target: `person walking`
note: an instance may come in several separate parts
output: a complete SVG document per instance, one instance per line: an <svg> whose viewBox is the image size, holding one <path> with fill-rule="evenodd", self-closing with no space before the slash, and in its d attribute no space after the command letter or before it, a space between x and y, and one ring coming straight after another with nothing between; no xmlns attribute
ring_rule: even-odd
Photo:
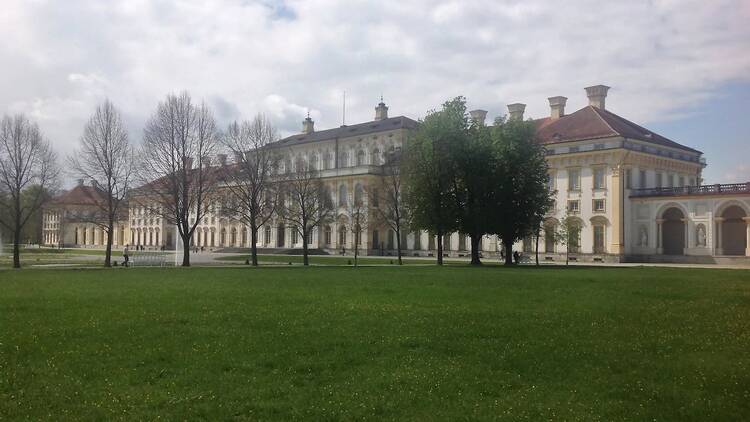
<svg viewBox="0 0 750 422"><path fill-rule="evenodd" d="M124 259L123 266L128 267L129 265L129 250L128 245L125 245L124 249L123 250L123 255Z"/></svg>

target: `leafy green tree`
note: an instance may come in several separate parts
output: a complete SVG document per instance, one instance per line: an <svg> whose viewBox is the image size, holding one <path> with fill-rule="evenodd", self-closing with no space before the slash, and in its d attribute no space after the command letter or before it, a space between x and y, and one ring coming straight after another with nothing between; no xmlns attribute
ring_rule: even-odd
<svg viewBox="0 0 750 422"><path fill-rule="evenodd" d="M491 131L494 142L496 158L496 177L494 185L494 233L500 237L505 248L505 265L513 265L512 247L515 242L538 230L543 216L549 208L550 200L550 193L547 187L548 168L543 147L535 141L535 128L533 123L528 121L497 119Z"/></svg>
<svg viewBox="0 0 750 422"><path fill-rule="evenodd" d="M412 216L412 228L426 230L437 235L437 265L443 265L443 236L458 229L458 214L456 196L457 185L455 163L451 158L451 151L455 149L454 144L466 141L466 111L465 102L462 96L443 104L442 109L438 111L430 111L409 139L405 156L406 179L408 180L409 191L406 197Z"/></svg>
<svg viewBox="0 0 750 422"><path fill-rule="evenodd" d="M498 168L500 164L491 133L491 129L482 122L470 120L464 117L465 137L461 142L453 143L450 156L453 161L456 174L454 178L456 206L458 213L458 227L460 231L469 235L471 243L471 265L481 265L480 256L481 240L483 236L491 232L496 218L495 211L493 207Z"/></svg>

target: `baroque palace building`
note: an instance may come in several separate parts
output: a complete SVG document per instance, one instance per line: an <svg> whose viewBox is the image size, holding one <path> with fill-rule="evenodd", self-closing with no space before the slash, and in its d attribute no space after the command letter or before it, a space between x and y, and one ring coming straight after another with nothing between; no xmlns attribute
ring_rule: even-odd
<svg viewBox="0 0 750 422"><path fill-rule="evenodd" d="M701 175L706 164L701 152L668 139L611 112L604 106L609 86L597 85L585 89L590 104L570 114L565 111L567 97L549 97L550 116L535 120L538 141L546 146L549 166L549 189L555 192L555 206L544 222L544 235L539 243L540 260L562 261L567 247L555 243L551 234L566 216L574 216L582 227L579 247L571 251L574 259L585 261L654 261L721 262L750 256L750 183L703 185ZM382 102L376 106L374 121L317 131L309 117L303 121L302 132L272 143L282 156L280 171L289 171L296 162L307 162L317 168L323 181L334 197L336 216L332 222L314 231L309 247L336 254L352 252L355 241L347 211L353 201L368 202L367 190L381 178L384 154L402 147L419 123L405 116L389 117L387 106ZM95 186L80 185L49 203L44 211L44 237L46 244L79 247L103 245L102 231L80 219L80 210L92 205L84 199L98 191ZM114 245L141 245L149 249L174 248L175 230L136 202L132 200L127 217L118 222ZM221 215L218 204L213 204L192 238L193 246L208 249L249 247L249 229ZM258 247L277 251L301 248L301 236L278 220L273 220L259 231ZM362 228L358 247L361 253L369 255L395 255L395 233L388 228L371 224ZM433 256L436 252L435 237L425 232L405 230L401 235L405 256ZM449 256L469 255L470 242L465 234L454 233L444 239L444 253ZM501 246L495 236L486 236L481 243L484 256L497 255ZM508 104L509 119L524 119L525 104ZM530 238L515 246L527 255L535 251L535 242ZM470 111L472 118L484 122L487 111ZM219 155L215 164L226 165L227 155Z"/></svg>

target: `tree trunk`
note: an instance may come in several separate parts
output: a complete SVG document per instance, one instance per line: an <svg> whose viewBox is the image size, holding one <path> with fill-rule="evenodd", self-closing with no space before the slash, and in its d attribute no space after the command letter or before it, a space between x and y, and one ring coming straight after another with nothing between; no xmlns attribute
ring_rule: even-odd
<svg viewBox="0 0 750 422"><path fill-rule="evenodd" d="M535 245L535 256L536 266L539 266L539 248L540 232L537 232L536 234Z"/></svg>
<svg viewBox="0 0 750 422"><path fill-rule="evenodd" d="M513 265L513 243L508 241L503 240L503 244L505 247L505 265Z"/></svg>
<svg viewBox="0 0 750 422"><path fill-rule="evenodd" d="M183 242L183 259L182 266L185 267L189 267L190 265L190 236L185 235L181 235Z"/></svg>
<svg viewBox="0 0 750 422"><path fill-rule="evenodd" d="M20 259L20 238L21 236L20 219L16 219L16 227L14 231L13 248L13 268L21 268Z"/></svg>
<svg viewBox="0 0 750 422"><path fill-rule="evenodd" d="M396 238L397 248L397 259L398 265L402 265L402 254L401 235L401 231L400 227L397 227L396 233L397 239Z"/></svg>
<svg viewBox="0 0 750 422"><path fill-rule="evenodd" d="M359 236L359 232L355 232L354 247L354 267L357 267L358 263L358 254Z"/></svg>
<svg viewBox="0 0 750 422"><path fill-rule="evenodd" d="M309 265L308 252L308 248L306 236L303 235L303 263L304 267Z"/></svg>
<svg viewBox="0 0 750 422"><path fill-rule="evenodd" d="M104 267L111 267L112 245L112 234L114 231L114 222L112 218L109 218L108 225L107 243L106 245L105 258Z"/></svg>
<svg viewBox="0 0 750 422"><path fill-rule="evenodd" d="M258 266L257 249L257 234L258 228L253 224L251 227L251 262L252 266Z"/></svg>
<svg viewBox="0 0 750 422"><path fill-rule="evenodd" d="M471 249L471 265L480 265L482 264L480 260L479 252L479 247L481 240L481 235L475 235L470 235Z"/></svg>
<svg viewBox="0 0 750 422"><path fill-rule="evenodd" d="M443 265L443 236L441 232L436 233L437 241L437 265Z"/></svg>

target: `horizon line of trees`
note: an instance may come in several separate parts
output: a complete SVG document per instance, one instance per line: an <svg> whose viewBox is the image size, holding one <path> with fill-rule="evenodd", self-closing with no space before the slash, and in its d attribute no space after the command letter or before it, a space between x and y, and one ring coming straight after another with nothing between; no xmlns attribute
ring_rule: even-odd
<svg viewBox="0 0 750 422"><path fill-rule="evenodd" d="M250 120L231 123L222 131L206 103L194 103L188 92L167 95L146 122L140 147L132 145L119 110L107 99L98 105L84 127L77 149L66 158L66 175L95 181L102 195L92 211L75 217L100 227L107 237L104 266L112 266L112 246L116 221L130 199L174 227L183 244L182 266L189 266L192 235L209 210L208 203L220 198L222 216L232 218L250 228L251 263L258 266L257 251L258 230L276 215L302 239L304 264L308 265L308 244L313 231L334 220L339 210L317 167L302 158L280 174L282 151L268 146L279 139L278 131L262 113ZM437 237L437 264L442 264L443 237L457 230L471 237L471 264L480 265L481 237L495 233L506 247L506 264L512 263L512 243L529 235L539 235L542 219L553 203L546 185L547 167L543 148L534 141L534 128L530 122L497 119L490 126L469 117L463 96L444 103L439 111L430 111L400 149L387 153L381 165L382 177L365 192L355 193L343 208L353 236L355 264L362 231L371 222L394 231L399 265L402 261L402 233L408 230L425 230ZM20 267L19 247L24 229L34 217L41 219L41 205L58 189L61 171L55 154L37 126L25 116L5 117L0 124L0 227L13 234L14 267ZM209 160L220 151L233 154L233 165L212 166ZM226 188L229 195L218 195L219 186Z"/></svg>

